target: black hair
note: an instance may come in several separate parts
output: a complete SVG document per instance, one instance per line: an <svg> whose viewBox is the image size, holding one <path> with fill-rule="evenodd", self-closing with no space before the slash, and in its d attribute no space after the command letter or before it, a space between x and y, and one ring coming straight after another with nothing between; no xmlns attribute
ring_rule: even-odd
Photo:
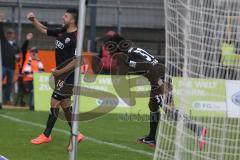
<svg viewBox="0 0 240 160"><path fill-rule="evenodd" d="M78 25L78 9L74 8L70 8L66 10L66 13L70 13L73 17L75 21L75 24Z"/></svg>

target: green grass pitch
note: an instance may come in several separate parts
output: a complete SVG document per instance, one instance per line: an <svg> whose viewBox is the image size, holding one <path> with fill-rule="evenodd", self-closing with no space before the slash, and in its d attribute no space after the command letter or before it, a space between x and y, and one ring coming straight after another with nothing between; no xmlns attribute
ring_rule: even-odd
<svg viewBox="0 0 240 160"><path fill-rule="evenodd" d="M62 120L58 120L52 133L52 142L48 144L38 145L34 145L30 144L30 140L42 133L48 116L48 112L32 112L25 110L16 110L4 109L0 111L0 154L11 160L68 160L69 155L66 151L66 147L68 142L69 136L68 134L69 128L66 122ZM153 158L154 150L145 145L136 143L136 137L145 135L148 132L149 122L143 122L131 121L124 119L124 113L110 113L98 119L86 122L80 122L80 129L83 134L88 137L85 141L78 145L78 160L110 160L114 159L119 160L149 160Z"/></svg>

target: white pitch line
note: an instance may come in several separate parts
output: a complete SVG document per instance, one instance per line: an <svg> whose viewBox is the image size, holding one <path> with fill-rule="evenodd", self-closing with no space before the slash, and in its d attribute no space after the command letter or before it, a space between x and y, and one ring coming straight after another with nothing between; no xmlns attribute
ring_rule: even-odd
<svg viewBox="0 0 240 160"><path fill-rule="evenodd" d="M132 148L124 145L108 142L107 142L93 138L94 137L86 137L86 139L95 143L102 144L125 150L137 153L144 155L153 156L153 153L145 151ZM16 118L11 116L0 114L0 117L13 121L20 123L29 125L42 128L45 128L45 125L44 125L37 123L27 121ZM69 131L61 129L55 128L52 130L56 130L55 131L69 135Z"/></svg>

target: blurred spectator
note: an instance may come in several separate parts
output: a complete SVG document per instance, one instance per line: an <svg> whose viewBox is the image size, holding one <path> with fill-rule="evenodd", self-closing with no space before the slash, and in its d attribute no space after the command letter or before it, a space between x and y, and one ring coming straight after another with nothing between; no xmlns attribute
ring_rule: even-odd
<svg viewBox="0 0 240 160"><path fill-rule="evenodd" d="M14 71L15 71L16 60L19 60L19 53L20 51L17 44L16 43L16 35L14 30L10 28L8 28L4 35L3 24L3 22L2 24L4 18L2 14L0 16L0 35L1 43L2 49L1 47L2 53L2 79L7 78L6 88L4 89L3 96L3 104L11 104L10 101L10 94L12 90L13 86Z"/></svg>
<svg viewBox="0 0 240 160"><path fill-rule="evenodd" d="M34 106L33 89L33 73L42 72L44 72L44 67L42 62L38 56L38 49L36 47L32 47L30 50L30 56L26 58L22 69L23 77L23 83L25 91L25 92L30 94L29 103L29 108L30 110L34 110Z"/></svg>
<svg viewBox="0 0 240 160"><path fill-rule="evenodd" d="M22 70L23 64L25 61L28 48L29 44L29 41L33 38L33 34L32 33L28 33L26 36L26 40L24 42L22 46L22 52L20 56L20 62L18 64L17 68L19 69L18 72L18 76L17 85L18 87L17 92L17 96L14 103L15 106L19 104L21 105L19 106L25 106L25 103L23 99L24 99L25 90L23 82L23 77Z"/></svg>
<svg viewBox="0 0 240 160"><path fill-rule="evenodd" d="M103 45L101 45L100 53L99 56L101 60L101 64L100 68L102 68L100 72L100 74L107 74L114 73L114 72L116 69L116 60L112 58L112 57L109 53L109 51L105 49ZM113 31L108 31L106 34L106 36L113 36L118 33L115 32Z"/></svg>

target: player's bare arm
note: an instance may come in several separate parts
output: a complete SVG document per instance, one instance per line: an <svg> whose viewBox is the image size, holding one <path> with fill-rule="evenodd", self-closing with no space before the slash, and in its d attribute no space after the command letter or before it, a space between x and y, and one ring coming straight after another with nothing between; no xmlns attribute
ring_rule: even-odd
<svg viewBox="0 0 240 160"><path fill-rule="evenodd" d="M46 34L47 34L47 27L45 26L38 20L33 12L29 12L27 15L27 19L32 22L32 23L36 29L40 31L41 33Z"/></svg>
<svg viewBox="0 0 240 160"><path fill-rule="evenodd" d="M54 70L52 73L54 77L57 77L74 69L77 62L77 61L78 60L74 59L71 61L64 67L63 68Z"/></svg>

